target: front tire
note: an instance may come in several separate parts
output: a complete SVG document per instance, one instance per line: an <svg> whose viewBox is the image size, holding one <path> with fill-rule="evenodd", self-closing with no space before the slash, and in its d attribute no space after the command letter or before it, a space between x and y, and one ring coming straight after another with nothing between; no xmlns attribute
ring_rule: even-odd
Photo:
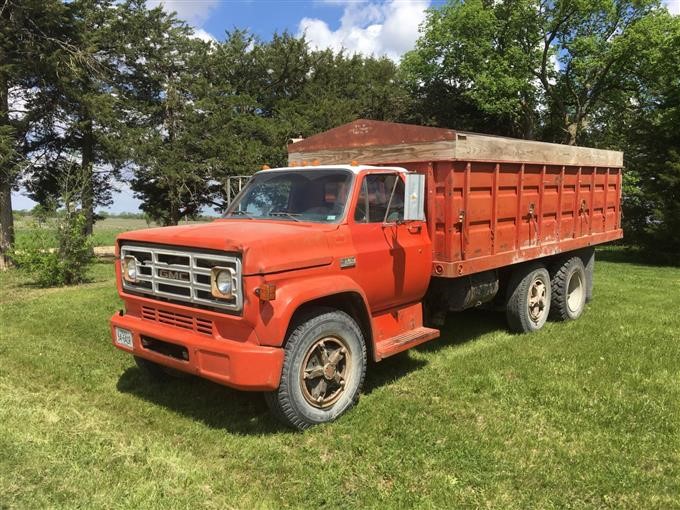
<svg viewBox="0 0 680 510"><path fill-rule="evenodd" d="M365 376L366 364L366 347L360 328L350 316L343 312L323 309L316 315L300 323L290 335L286 343L284 361L280 384L276 391L265 393L265 399L272 413L287 426L301 430L313 425L332 421L352 407L358 400Z"/></svg>
<svg viewBox="0 0 680 510"><path fill-rule="evenodd" d="M547 320L551 304L551 285L549 273L542 264L536 263L518 267L514 272L508 284L508 291L506 303L506 316L509 327L513 332L520 333L532 332L541 329Z"/></svg>

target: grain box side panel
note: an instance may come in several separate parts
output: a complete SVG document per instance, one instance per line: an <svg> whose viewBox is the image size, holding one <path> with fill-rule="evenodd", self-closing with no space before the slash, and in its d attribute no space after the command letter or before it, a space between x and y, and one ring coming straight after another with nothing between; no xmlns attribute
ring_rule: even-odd
<svg viewBox="0 0 680 510"><path fill-rule="evenodd" d="M466 190L467 194L466 200L467 204L464 208L465 216L464 248L463 258L474 258L492 255L493 234L492 227L494 219L494 179L496 164L488 162L471 162L465 167L468 173Z"/></svg>

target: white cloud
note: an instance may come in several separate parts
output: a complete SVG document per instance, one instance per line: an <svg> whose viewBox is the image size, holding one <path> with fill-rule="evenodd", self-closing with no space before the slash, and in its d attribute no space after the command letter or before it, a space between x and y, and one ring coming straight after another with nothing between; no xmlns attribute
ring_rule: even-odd
<svg viewBox="0 0 680 510"><path fill-rule="evenodd" d="M205 30L201 28L194 28L193 31L193 37L199 39L203 40L205 42L217 42L216 38L211 34Z"/></svg>
<svg viewBox="0 0 680 510"><path fill-rule="evenodd" d="M194 25L200 26L209 16L212 10L218 6L220 0L147 0L147 5L152 8L162 5L164 10L169 13L176 12L178 17Z"/></svg>
<svg viewBox="0 0 680 510"><path fill-rule="evenodd" d="M407 51L413 48L418 36L418 27L425 19L425 10L430 6L430 0L388 0L380 2L358 2L350 0L327 0L327 2L344 5L344 9L338 30L332 30L325 21L314 18L304 18L299 22L298 35L305 35L311 46L315 48L329 48L335 51L346 50L352 53L360 53L366 55L385 56L396 61Z"/></svg>
<svg viewBox="0 0 680 510"><path fill-rule="evenodd" d="M680 0L665 0L665 3L667 8L670 13L676 15L680 15Z"/></svg>

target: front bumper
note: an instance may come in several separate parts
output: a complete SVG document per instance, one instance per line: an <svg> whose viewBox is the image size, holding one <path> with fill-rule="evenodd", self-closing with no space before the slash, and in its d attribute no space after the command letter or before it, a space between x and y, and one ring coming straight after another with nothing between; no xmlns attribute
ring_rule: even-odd
<svg viewBox="0 0 680 510"><path fill-rule="evenodd" d="M271 391L278 387L282 369L284 354L283 349L213 337L142 319L134 316L116 314L110 320L113 345L124 351L174 369L196 375L233 388L255 391ZM185 348L189 359L178 359L149 349L142 344L142 337L169 343ZM123 328L133 333L133 350L129 349L116 343L115 327Z"/></svg>

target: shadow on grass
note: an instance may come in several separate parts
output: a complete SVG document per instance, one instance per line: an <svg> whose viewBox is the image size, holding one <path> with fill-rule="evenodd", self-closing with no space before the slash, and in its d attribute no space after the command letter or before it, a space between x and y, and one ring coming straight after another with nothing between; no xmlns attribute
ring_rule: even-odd
<svg viewBox="0 0 680 510"><path fill-rule="evenodd" d="M416 348L420 352L435 352L443 348L457 345L461 345L474 340L485 334L495 331L507 331L507 325L504 314L497 311L481 308L476 308L460 312L448 314L445 325L441 329L441 335L439 339L424 344Z"/></svg>
<svg viewBox="0 0 680 510"><path fill-rule="evenodd" d="M270 414L261 393L237 391L197 377L189 376L161 382L151 381L136 367L130 367L121 376L117 385L118 390L203 423L210 428L222 429L239 434L295 433L274 419ZM449 314L440 338L415 348L421 352L435 352L441 349L466 343L486 333L506 328L503 316L497 312L481 310L470 310L462 313ZM367 395L379 388L392 384L413 371L423 368L427 363L426 359L411 357L407 351L377 363L369 363L363 393Z"/></svg>
<svg viewBox="0 0 680 510"><path fill-rule="evenodd" d="M138 367L130 367L120 377L117 386L119 391L132 395L203 423L210 428L221 429L240 434L264 434L291 431L277 422L270 414L261 393L239 391L193 376L173 378L161 382L150 380Z"/></svg>
<svg viewBox="0 0 680 510"><path fill-rule="evenodd" d="M492 331L508 329L503 314L490 310L475 309L462 312L448 314L445 325L441 329L441 336L437 339L424 343L414 349L420 352L436 352L441 349L464 344ZM426 360L409 356L409 350L378 362L370 364L367 373L364 389L364 394L369 394L376 389L396 381L411 372L423 367L427 364Z"/></svg>

